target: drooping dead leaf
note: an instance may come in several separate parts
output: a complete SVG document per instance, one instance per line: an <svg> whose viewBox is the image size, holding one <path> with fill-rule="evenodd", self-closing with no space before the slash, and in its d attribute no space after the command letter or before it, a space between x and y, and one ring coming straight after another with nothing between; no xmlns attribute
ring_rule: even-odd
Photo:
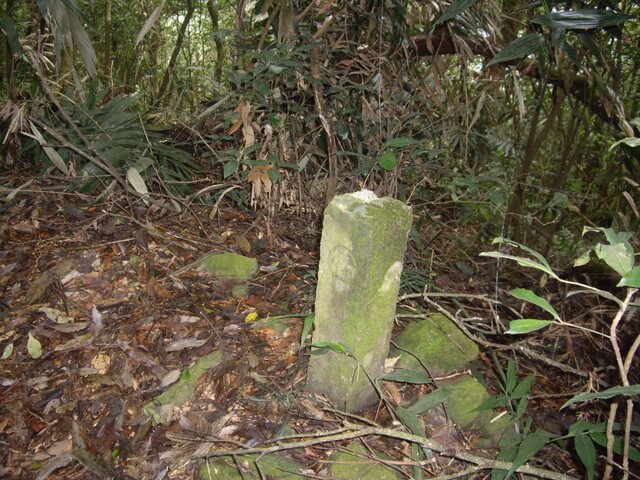
<svg viewBox="0 0 640 480"><path fill-rule="evenodd" d="M229 135L233 134L242 127L243 136L245 141L245 147L249 147L255 143L255 134L253 130L250 113L251 111L251 104L247 101L242 101L233 112L239 113L238 117L231 126L228 132Z"/></svg>
<svg viewBox="0 0 640 480"><path fill-rule="evenodd" d="M247 178L252 183L251 198L251 205L255 208L264 194L268 194L271 192L272 182L267 172L272 168L271 165L258 165L253 167Z"/></svg>

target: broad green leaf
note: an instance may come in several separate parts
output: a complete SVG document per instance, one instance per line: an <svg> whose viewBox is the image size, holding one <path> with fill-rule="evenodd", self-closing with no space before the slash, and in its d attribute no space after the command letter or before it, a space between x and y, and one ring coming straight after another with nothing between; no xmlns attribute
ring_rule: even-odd
<svg viewBox="0 0 640 480"><path fill-rule="evenodd" d="M591 436L592 440L597 444L605 448L606 448L608 443L607 438L605 433L592 433ZM623 443L621 437L614 437L613 451L617 454L621 455L623 452ZM629 459L635 462L640 462L640 451L633 447L629 447Z"/></svg>
<svg viewBox="0 0 640 480"><path fill-rule="evenodd" d="M558 320L560 319L559 315L555 309L551 306L547 300L539 296L533 292L527 289L517 288L510 291L510 294L516 298L529 302L541 308L552 315L554 319Z"/></svg>
<svg viewBox="0 0 640 480"><path fill-rule="evenodd" d="M611 150L617 146L623 144L628 146L632 148L636 148L640 147L640 138L636 137L628 137L614 143L610 148L609 150Z"/></svg>
<svg viewBox="0 0 640 480"><path fill-rule="evenodd" d="M530 319L521 319L519 320L515 320L510 322L510 328L504 333L515 335L520 334L524 334L539 330L554 322L548 320Z"/></svg>
<svg viewBox="0 0 640 480"><path fill-rule="evenodd" d="M477 0L456 0L450 4L444 13L434 21L433 25L434 27L438 25L454 18L468 8L475 4Z"/></svg>
<svg viewBox="0 0 640 480"><path fill-rule="evenodd" d="M576 30L586 30L616 26L634 17L627 15L603 9L582 9L577 10L549 13L535 18L531 20L533 23L559 29Z"/></svg>
<svg viewBox="0 0 640 480"><path fill-rule="evenodd" d="M625 387L621 386L615 387L599 392L582 393L574 397L561 406L562 409L574 403L577 403L595 399L608 399L620 395L625 395L629 396L640 395L640 384L636 385L632 385Z"/></svg>
<svg viewBox="0 0 640 480"><path fill-rule="evenodd" d="M304 320L303 327L300 339L300 343L301 347L305 344L306 339L314 323L315 315L313 314L307 316Z"/></svg>
<svg viewBox="0 0 640 480"><path fill-rule="evenodd" d="M34 359L39 359L42 355L42 348L41 344L37 338L30 333L28 334L27 349L29 355Z"/></svg>
<svg viewBox="0 0 640 480"><path fill-rule="evenodd" d="M385 170L389 171L395 169L397 165L397 162L395 153L390 151L386 151L381 155L379 156L378 161L379 165Z"/></svg>
<svg viewBox="0 0 640 480"><path fill-rule="evenodd" d="M513 461L512 466L507 475L507 478L509 476L536 454L538 451L544 447L551 437L549 433L543 430L539 429L534 432L527 434L523 439L520 445Z"/></svg>
<svg viewBox="0 0 640 480"><path fill-rule="evenodd" d="M449 395L451 391L445 388L435 390L428 394L422 397L417 401L405 410L410 413L417 415L419 415L432 408L442 403Z"/></svg>
<svg viewBox="0 0 640 480"><path fill-rule="evenodd" d="M617 285L619 287L625 287L640 288L640 266L635 266L623 277Z"/></svg>
<svg viewBox="0 0 640 480"><path fill-rule="evenodd" d="M532 33L516 39L503 48L486 66L489 66L514 60L521 59L531 54L536 53L544 49L544 37L541 35L536 33Z"/></svg>
<svg viewBox="0 0 640 480"><path fill-rule="evenodd" d="M427 384L432 382L425 371L401 370L397 370L392 372L385 374L382 378L387 381L401 382L413 384Z"/></svg>
<svg viewBox="0 0 640 480"><path fill-rule="evenodd" d="M575 436L574 441L574 446L579 457L582 463L586 468L589 480L594 479L596 456L596 450L592 440L587 434L582 433Z"/></svg>
<svg viewBox="0 0 640 480"><path fill-rule="evenodd" d="M391 139L387 142L386 147L389 148L400 148L418 143L417 141L409 137L399 137Z"/></svg>
<svg viewBox="0 0 640 480"><path fill-rule="evenodd" d="M0 360L4 360L8 358L12 355L14 349L14 345L12 341L11 343L7 344L4 349L2 355L0 356Z"/></svg>
<svg viewBox="0 0 640 480"><path fill-rule="evenodd" d="M422 437L426 437L426 433L422 424L415 414L410 412L410 411L401 407L396 407L394 411L400 422L404 425L414 434Z"/></svg>
<svg viewBox="0 0 640 480"><path fill-rule="evenodd" d="M577 258L574 262L572 266L577 267L583 266L587 264L591 261L591 254L592 250L590 249L584 253Z"/></svg>
<svg viewBox="0 0 640 480"><path fill-rule="evenodd" d="M595 249L596 255L621 276L623 277L632 270L634 263L633 251L629 252L628 243L624 243L618 243L614 245L605 245L599 244Z"/></svg>
<svg viewBox="0 0 640 480"><path fill-rule="evenodd" d="M0 19L0 30L4 31L11 52L15 57L22 53L22 48L20 42L18 33L16 31L14 23L12 18L8 16L2 16Z"/></svg>

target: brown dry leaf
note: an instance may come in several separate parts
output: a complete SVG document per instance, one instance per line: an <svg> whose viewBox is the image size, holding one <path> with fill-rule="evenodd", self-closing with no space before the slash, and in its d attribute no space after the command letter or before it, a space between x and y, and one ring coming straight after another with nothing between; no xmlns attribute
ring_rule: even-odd
<svg viewBox="0 0 640 480"><path fill-rule="evenodd" d="M272 182L267 172L272 168L271 165L260 165L253 167L247 178L252 183L251 198L251 205L255 207L263 195L263 191L268 195L271 191Z"/></svg>
<svg viewBox="0 0 640 480"><path fill-rule="evenodd" d="M251 118L250 114L251 110L251 104L247 101L241 101L234 111L239 114L238 117L231 126L228 133L230 135L238 131L242 127L243 136L245 141L245 147L249 147L255 143L255 136L251 122Z"/></svg>

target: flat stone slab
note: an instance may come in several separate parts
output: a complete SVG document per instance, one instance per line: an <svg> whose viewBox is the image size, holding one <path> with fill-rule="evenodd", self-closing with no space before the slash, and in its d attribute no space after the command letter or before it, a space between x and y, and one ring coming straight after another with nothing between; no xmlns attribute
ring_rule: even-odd
<svg viewBox="0 0 640 480"><path fill-rule="evenodd" d="M391 357L401 356L396 367L408 370L419 371L424 370L420 362L428 368L430 374L436 376L447 375L462 369L470 362L476 359L479 353L478 346L461 332L451 321L441 314L434 314L407 327L397 336L394 342L397 347L392 350Z"/></svg>
<svg viewBox="0 0 640 480"><path fill-rule="evenodd" d="M365 458L371 455L361 444L352 444L346 448L353 453L338 451L333 454L330 458L331 465L329 468L330 478L338 480L396 480L400 477L394 470L372 459ZM389 459L391 457L380 455L381 459Z"/></svg>
<svg viewBox="0 0 640 480"><path fill-rule="evenodd" d="M252 278L258 270L258 263L257 259L233 253L224 253L220 254L212 254L206 257L201 264L203 269L208 272L218 276L241 281L246 281Z"/></svg>
<svg viewBox="0 0 640 480"><path fill-rule="evenodd" d="M256 480L264 478L283 480L302 480L308 477L295 473L302 471L302 466L285 455L280 453L276 453L260 457L259 463L260 471L255 466L256 456L240 456L236 457L237 464L231 457L224 457L214 460L202 463L198 471L197 480ZM240 466L242 472L238 471Z"/></svg>

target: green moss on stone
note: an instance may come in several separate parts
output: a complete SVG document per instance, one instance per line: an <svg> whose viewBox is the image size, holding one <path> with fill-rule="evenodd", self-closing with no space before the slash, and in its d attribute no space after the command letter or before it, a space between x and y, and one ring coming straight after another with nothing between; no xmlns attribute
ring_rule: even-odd
<svg viewBox="0 0 640 480"><path fill-rule="evenodd" d="M220 254L213 254L206 257L202 264L203 268L208 272L223 277L231 278L239 280L248 280L253 277L258 270L258 263L255 258L247 257L233 253L224 253Z"/></svg>
<svg viewBox="0 0 640 480"><path fill-rule="evenodd" d="M371 455L361 444L354 444L346 448L355 454L342 451L337 452L332 455L330 459L332 463L329 469L331 478L339 480L397 480L398 476L395 471L378 462L364 458ZM389 459L390 457L380 454L379 458Z"/></svg>
<svg viewBox="0 0 640 480"><path fill-rule="evenodd" d="M423 369L418 359L426 366L431 374L436 376L445 375L464 368L466 364L476 359L479 352L477 345L463 334L454 324L443 315L435 314L428 318L411 325L398 335L394 342L398 348L393 350L391 356L400 356L397 366L402 369L421 371ZM402 350L410 351L413 355L408 354Z"/></svg>
<svg viewBox="0 0 640 480"><path fill-rule="evenodd" d="M260 479L261 477L255 465L256 456L241 456L237 458L238 463L242 469L242 473L238 470L238 466L231 457L222 457L215 460L202 463L198 470L198 480L239 480ZM301 480L306 477L297 473L302 470L302 466L285 455L279 454L272 454L261 457L259 461L260 470L264 476L270 479L279 480Z"/></svg>

